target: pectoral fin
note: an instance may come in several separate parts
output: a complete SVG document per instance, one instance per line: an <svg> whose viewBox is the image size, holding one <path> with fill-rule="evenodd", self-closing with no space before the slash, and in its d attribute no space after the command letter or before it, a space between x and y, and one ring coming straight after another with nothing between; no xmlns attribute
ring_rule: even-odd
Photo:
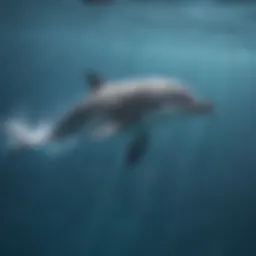
<svg viewBox="0 0 256 256"><path fill-rule="evenodd" d="M128 146L126 154L125 165L131 167L131 166L135 166L140 161L147 151L149 142L149 136L148 132L144 131L138 133L136 137L132 140Z"/></svg>

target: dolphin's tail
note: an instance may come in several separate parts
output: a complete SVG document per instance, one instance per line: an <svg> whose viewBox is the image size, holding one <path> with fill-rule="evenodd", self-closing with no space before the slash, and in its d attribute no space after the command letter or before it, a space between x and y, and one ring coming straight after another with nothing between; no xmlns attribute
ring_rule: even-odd
<svg viewBox="0 0 256 256"><path fill-rule="evenodd" d="M29 126L25 121L21 120L14 119L10 119L2 123L1 128L7 140L7 149L8 153L19 153L32 149L36 149L46 144L48 140L50 133L50 127L47 125L39 125L35 127Z"/></svg>

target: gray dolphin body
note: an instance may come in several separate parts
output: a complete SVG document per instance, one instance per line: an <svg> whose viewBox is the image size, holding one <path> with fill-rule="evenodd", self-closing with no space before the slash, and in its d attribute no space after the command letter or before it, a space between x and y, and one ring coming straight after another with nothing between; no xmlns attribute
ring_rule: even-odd
<svg viewBox="0 0 256 256"><path fill-rule="evenodd" d="M82 103L75 107L62 118L55 126L52 132L50 140L59 140L77 133L88 123L94 119L98 119L102 120L101 126L96 129L95 135L102 138L106 138L124 131L130 131L135 124L142 123L147 123L146 125L142 125L143 128L136 131L136 135L129 145L125 157L125 165L134 167L145 154L149 144L149 139L147 120L153 116L160 117L164 120L177 115L190 115L209 114L213 112L213 103L197 99L184 86L180 81L167 78L155 77L105 83L100 77L94 76L90 76L88 80L92 88L92 93ZM154 121L159 120L153 118Z"/></svg>
<svg viewBox="0 0 256 256"><path fill-rule="evenodd" d="M94 119L101 119L103 122L102 126L98 128L98 135L105 138L128 129L137 122L142 121L153 114L156 115L164 113L169 117L175 114L183 114L187 115L200 114L210 114L213 110L213 106L211 102L203 101L197 99L178 81L166 78L147 78L143 79L138 79L105 83L95 89L83 102L76 106L61 119L55 126L49 140L57 140L62 139L78 132L88 123Z"/></svg>
<svg viewBox="0 0 256 256"><path fill-rule="evenodd" d="M146 123L152 116L160 117L164 120L168 119L176 115L189 115L209 114L213 112L213 103L197 99L182 83L174 79L159 77L152 77L136 79L124 80L113 82L106 82L96 74L86 77L91 87L91 93L79 104L73 107L58 121L53 126L47 135L39 140L31 140L23 136L20 140L20 149L33 148L44 145L51 142L59 141L77 134L82 131L91 121L100 120L101 124L93 130L93 135L99 138L108 138L121 132L128 131L136 124ZM127 162L136 162L145 154L148 143L148 137L147 133L148 125L144 125L144 129L139 132L130 146L127 153Z"/></svg>

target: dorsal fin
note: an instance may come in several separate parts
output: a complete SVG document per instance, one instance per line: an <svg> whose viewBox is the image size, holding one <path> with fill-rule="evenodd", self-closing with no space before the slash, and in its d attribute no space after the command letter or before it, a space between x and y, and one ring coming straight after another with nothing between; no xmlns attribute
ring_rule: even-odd
<svg viewBox="0 0 256 256"><path fill-rule="evenodd" d="M95 71L90 71L86 73L86 81L89 85L91 87L92 91L96 91L102 87L104 83L104 79Z"/></svg>

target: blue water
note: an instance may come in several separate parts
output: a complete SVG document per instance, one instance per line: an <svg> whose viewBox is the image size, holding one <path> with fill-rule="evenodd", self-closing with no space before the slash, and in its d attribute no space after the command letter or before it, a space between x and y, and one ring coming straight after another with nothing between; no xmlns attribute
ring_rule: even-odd
<svg viewBox="0 0 256 256"><path fill-rule="evenodd" d="M255 6L199 4L174 6L166 3L139 3L88 7L77 1L36 1L32 3L9 1L1 9L0 79L1 117L5 118L15 111L25 112L31 119L54 118L63 113L74 103L87 95L89 89L84 80L84 71L89 68L97 69L108 79L119 79L136 76L157 74L177 77L187 82L190 88L202 97L215 102L216 112L212 117L190 119L183 123L158 127L152 130L151 145L147 154L138 167L132 173L123 168L122 163L126 146L132 137L128 136L101 143L88 142L58 157L50 157L40 152L32 152L17 158L2 157L0 168L0 233L0 256L18 255L69 256L79 255L96 256L174 255L205 256L239 255L254 256L256 252L255 234L256 230L255 220L256 146L255 96L256 62Z"/></svg>

